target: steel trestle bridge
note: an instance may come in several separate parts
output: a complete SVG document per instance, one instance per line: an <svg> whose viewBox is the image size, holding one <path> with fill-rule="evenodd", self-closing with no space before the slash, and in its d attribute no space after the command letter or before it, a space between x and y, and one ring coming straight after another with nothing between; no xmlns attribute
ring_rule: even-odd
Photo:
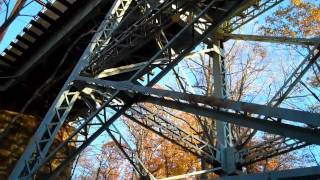
<svg viewBox="0 0 320 180"><path fill-rule="evenodd" d="M43 167L50 167L50 178L57 177L65 167L69 166L80 153L101 134L106 132L133 167L138 177L142 179L157 179L145 166L139 156L122 135L121 129L118 129L112 124L122 116L151 131L211 164L214 168L167 178L168 179L180 179L202 174L213 173L220 175L222 179L283 179L300 178L315 179L320 177L320 167L305 168L246 175L241 171L244 166L314 144L320 145L320 114L278 107L313 65L318 63L320 54L319 39L291 38L236 34L232 33L248 22L282 2L283 0L166 0L114 0L110 8L106 10L91 40L87 41L87 46L58 94L10 175L9 179L32 179ZM311 47L309 53L288 78L267 105L262 105L228 99L223 43L230 39L302 45ZM210 96L160 89L154 86L177 65L180 61L191 54L194 49L202 43L214 50L207 53L213 60L214 95ZM206 141L176 125L169 119L153 111L141 103L149 103L209 118L215 121L216 145ZM258 130L276 135L274 138L251 147L246 147L244 142L236 144L231 132L230 124L251 128L252 132L248 139ZM54 140L65 125L75 122L79 123L65 139L57 144ZM142 57L133 57L139 50L150 43L154 45L149 52ZM80 101L86 103L85 114L78 115L74 113L78 107ZM76 147L62 157L58 153L70 146ZM51 163L59 158L59 164L52 168ZM16 80L10 80L2 89L10 86ZM89 127L94 127L94 132L88 132ZM30 34L36 30L29 28Z"/></svg>

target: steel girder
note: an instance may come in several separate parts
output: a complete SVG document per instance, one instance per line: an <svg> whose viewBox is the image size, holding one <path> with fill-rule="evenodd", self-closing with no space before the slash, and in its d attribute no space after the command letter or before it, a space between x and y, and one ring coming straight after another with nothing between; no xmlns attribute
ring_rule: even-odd
<svg viewBox="0 0 320 180"><path fill-rule="evenodd" d="M142 97L146 96L164 98L168 100L176 101L180 100L181 102L190 103L200 103L204 105L208 105L217 109L225 108L222 111L230 110L245 114L250 113L253 117L254 115L258 116L274 118L280 120L287 120L289 121L303 123L312 127L320 127L320 121L318 121L320 115L316 113L294 110L283 108L278 108L246 102L236 101L214 97L215 96L208 96L192 94L153 88L135 84L127 81L114 81L98 79L83 77L79 76L75 82L81 82L87 84L87 88L94 88L99 90L101 87L106 88L106 92L112 92L112 90L124 91L134 94L141 94L141 97L137 96L137 101L144 101Z"/></svg>
<svg viewBox="0 0 320 180"><path fill-rule="evenodd" d="M109 42L107 47L105 47L97 57L92 59L90 63L85 69L84 74L89 73L88 76L96 76L104 70L112 67L118 63L125 60L130 54L140 48L155 37L158 34L169 25L171 24L171 17L178 13L185 10L190 4L191 1L175 0L167 0L160 4L152 11L147 12L142 17L128 28L115 37ZM177 6L177 10L170 8L174 5Z"/></svg>
<svg viewBox="0 0 320 180"><path fill-rule="evenodd" d="M253 19L258 16L275 6L282 2L283 0L261 0L257 1L248 2L248 4L244 6L245 10L240 13L238 13L238 16L234 16L234 17L230 19L229 23L225 25L224 29L223 27L224 32L230 33L234 31ZM254 36L256 37L239 35L239 36L231 34L229 34L225 35L229 38L233 38L249 40L255 40L272 42L276 42L281 40L285 40L286 43L301 44L301 40L304 43L302 44L313 45L317 44L317 39L302 39L274 38L272 39L268 37L262 37ZM196 26L195 25L195 30L200 33L203 31L203 27L200 25ZM221 34L215 34L214 36L219 39L221 38ZM186 22L187 17L183 17L181 18L182 22ZM275 152L271 155L265 156L268 157L274 156ZM313 57L310 54L310 56L305 59L309 59ZM207 43L212 41L212 40L209 36L209 40ZM291 150L286 150L288 151L280 151L283 153ZM296 147L291 149L294 150L298 148ZM300 147L304 147L304 145L300 145L302 146L297 146ZM203 19L203 21L208 21L205 19ZM218 71L214 71L212 72L216 72ZM299 79L302 77L298 77ZM292 141L296 142L296 140ZM307 143L303 143L301 144L305 144ZM220 66L215 66L218 67ZM250 151L245 151L248 152ZM279 154L281 153L276 153Z"/></svg>
<svg viewBox="0 0 320 180"><path fill-rule="evenodd" d="M233 155L235 150L233 144L233 139L231 131L231 125L223 120L216 119L217 121L210 123L215 123L216 133L216 137L221 154L221 161L222 169L228 174L234 173L236 170L236 160ZM214 52L208 54L212 57L212 67L208 67L212 69L214 90L213 94L214 96L223 99L228 99L228 94L226 76L226 70L225 66L224 55ZM219 48L223 50L222 42L213 38L213 43L210 47L214 45Z"/></svg>
<svg viewBox="0 0 320 180"><path fill-rule="evenodd" d="M231 18L228 22L227 21L224 28L224 32L230 33L236 30L248 22L252 20L270 9L284 1L285 0L251 0L251 2L248 2L247 6L244 6L243 9L239 9L235 16Z"/></svg>
<svg viewBox="0 0 320 180"><path fill-rule="evenodd" d="M241 179L250 180L258 180L256 179L263 180L286 180L293 179L297 180L314 179L319 179L320 177L320 166L315 166L317 167L312 167L295 169L279 171L273 171L247 175L235 176L230 176L219 178L219 180L237 180Z"/></svg>
<svg viewBox="0 0 320 180"><path fill-rule="evenodd" d="M315 46L319 44L320 38L299 38L283 37L271 36L255 35L235 34L229 34L223 33L219 34L218 32L217 36L220 37L225 40L233 39L237 40L254 41L265 42L274 43L289 44L300 45L304 45Z"/></svg>
<svg viewBox="0 0 320 180"><path fill-rule="evenodd" d="M126 81L124 82L111 81L84 77L78 77L78 80L87 84L87 87L100 89L100 86L110 90L125 91L129 93L136 93L140 101L152 102L156 104L173 108L192 113L197 114L197 110L199 110L199 115L216 118L226 117L227 120L221 119L222 121L231 122L239 125L261 130L272 133L299 139L303 141L315 144L320 144L318 127L320 127L320 116L319 114L281 108L273 108L268 106L255 104L252 103L240 102L212 97L176 92L165 90L152 88L134 84ZM278 121L271 121L263 118L268 117L278 119ZM303 123L307 126L298 126L294 124L296 122ZM282 122L282 120L291 121L291 124ZM203 104L198 106L196 103ZM231 117L237 117L232 120ZM277 129L271 126L279 127ZM240 121L241 118L243 122Z"/></svg>
<svg viewBox="0 0 320 180"><path fill-rule="evenodd" d="M305 146L307 144L298 141L287 138L285 142L282 141L281 138L277 138L278 141L271 140L270 142L261 144L252 148L244 154L249 155L254 155L245 161L241 161L242 165L247 164L249 164L260 160L278 155L287 152L300 148ZM138 90L134 88L130 88L131 90L136 91ZM274 147L271 151L270 147ZM242 152L239 154L243 154L243 150ZM174 96L172 97L176 97L178 96ZM236 159L240 159L242 158L238 158ZM260 153L263 152L265 153Z"/></svg>
<svg viewBox="0 0 320 180"><path fill-rule="evenodd" d="M232 17L223 24L220 28L219 32L227 33L231 34L230 33L238 29L242 26L267 11L284 1L285 0L252 0L245 3L235 12L235 16ZM199 25L195 25L195 29L200 35L204 31L205 27L200 24ZM187 21L187 14L183 14L185 15L180 18L181 19L180 23L186 23ZM213 17L207 16L201 21L205 22L207 21L211 21ZM210 45L212 44L212 40L209 36L205 42ZM214 36L219 39L222 35L215 34Z"/></svg>
<svg viewBox="0 0 320 180"><path fill-rule="evenodd" d="M147 69L152 69L152 68L148 68L148 66L153 65L153 69L156 65L158 65L163 66L167 64L158 64L160 63L155 64L151 64L152 61L153 63L156 59L158 57L166 50L171 46L174 41L176 39L174 39L172 40L166 44L165 48L158 52L149 62L144 68ZM185 51L185 53L182 57L180 53L180 55L176 57L171 57L174 59L170 59L173 61L179 59L177 60L181 60L183 56L187 54L188 51ZM133 78L136 78L142 75L142 76L144 75L141 70L137 72ZM206 35L204 35L197 41L195 42L196 44L200 42L200 40L201 39L203 39ZM195 21L188 25L189 28L193 23L194 23L198 22L196 21ZM115 114L115 118L116 117L121 115L121 113L119 114ZM203 10L207 10L211 7L209 6L205 9ZM194 20L198 20L200 16L196 16L198 17ZM189 51L194 48L191 48L191 47L188 49ZM188 28L185 28L181 31L184 31ZM200 15L204 15L203 11ZM158 73L163 76L165 74ZM158 82L153 80L153 83ZM147 80L151 80L152 79L148 78L147 79ZM116 94L120 92L118 91L116 91ZM97 133L101 132L103 131L97 131ZM211 3L213 6L214 1ZM181 35L182 33L180 32L179 34ZM151 81L149 83L149 84L152 83ZM150 73L149 71L149 75L151 75ZM209 34L209 30L208 33L206 34ZM213 30L213 28L210 29ZM218 27L217 25L216 27ZM170 46L168 46L169 44ZM194 45L192 46L194 47ZM168 63L167 61L166 63ZM112 118L111 120L113 120Z"/></svg>
<svg viewBox="0 0 320 180"><path fill-rule="evenodd" d="M283 139L279 137L270 141L259 144L245 151L243 150L236 154L235 155L237 160L241 160L237 164L241 166L246 165L268 158L275 156L306 146L306 143L295 140L289 138ZM160 96L166 98L177 100L180 102L185 101L191 101L194 103L196 98L192 97L188 98L184 93L185 98L180 98L180 96L174 93L169 96L164 96L164 94L168 94L171 92L163 92L163 90L159 90L163 93L154 93L158 90L152 91L150 89L146 90L143 94L155 95ZM110 87L121 90L125 91L126 89L136 93L142 91L141 89L133 87L137 85L121 84L121 82L117 82L115 83L106 83L106 87ZM151 117L146 116L142 113L142 118L149 129L153 125L149 122L146 119ZM94 84L98 85L102 83L95 80L94 79ZM210 99L206 102L210 101L212 102L216 102L218 100ZM290 110L282 109L285 111L282 111L290 114ZM136 110L137 114L144 112L140 110ZM159 116L152 116L151 119L159 118ZM225 104L231 105L231 102L226 101ZM264 116L273 117L269 113L268 115L264 114ZM165 104L161 103L155 103L160 105L165 106ZM182 110L185 105L183 105L178 109ZM268 109L267 108L266 112L272 112L272 110ZM276 115L277 114L283 114L275 111L274 111ZM159 129L162 127L162 129L167 125L162 125ZM255 109L249 106L248 106L248 109ZM204 104L204 101L200 101L200 103ZM234 109L234 111L239 111L239 109ZM318 132L317 137L320 136ZM249 157L242 157L247 155ZM319 117L315 120L318 121ZM219 105L219 99L217 103ZM226 108L224 105L222 108ZM198 115L199 113L198 109L197 111ZM236 119L241 119L239 118L233 118ZM319 115L313 114L317 116ZM122 88L118 87L121 86ZM195 111L192 112L195 113ZM250 113L250 111L247 112Z"/></svg>
<svg viewBox="0 0 320 180"><path fill-rule="evenodd" d="M93 118L110 110L109 106L117 109L111 118L106 117L108 120L94 133L84 141L82 143L74 152L71 152L70 156L66 159L62 163L58 168L59 169L65 165L78 154L99 135L104 131L105 127L107 127L121 115L125 112L125 111L133 102L129 101L120 105L111 103L120 92L118 91L112 94L109 99L105 101L103 105L96 111L90 114L83 124L62 143L55 149L49 152L51 154L43 153L42 149L40 153L36 153L36 145L40 142L36 139L42 139L42 135L37 135L33 142L31 142L31 147L28 148L17 167L21 171L18 173L12 173L12 175L16 177L23 176L29 176L36 172L40 166L50 161L59 150L68 144L68 142L72 142L72 138L76 136L80 131L88 125ZM175 37L168 42L163 49L154 55L145 66L138 71L135 75L131 77L130 81L135 81L135 82L143 76L149 76L145 85L150 86L156 83L160 79L199 43L206 37L218 28L226 20L234 15L234 13L241 3L246 3L246 1L236 1L230 9L219 14L219 18L212 22L206 24L208 27L204 33L199 37L193 39L192 44L182 51L178 56L160 64L154 64L155 60L159 58L163 53L171 48L179 36L183 36L186 31L193 27L194 23L202 23L199 19L210 9L214 6L217 1L211 1L210 4L206 5L202 11L186 26L179 32L177 33ZM71 108L71 107L68 111L64 110L67 108L61 108L63 111L63 116L56 122L60 126L54 125L54 131L58 131L66 118ZM41 126L47 127L49 123L47 121L52 121L55 112L56 102L49 112L49 120L44 121ZM152 69L158 66L162 71L151 79L150 76L149 69ZM45 152L47 152L51 144L46 141L44 141L46 147ZM49 132L46 128L40 128L39 132L43 135L44 131ZM80 67L76 68L76 72L84 66L83 62ZM30 157L33 152L38 156L35 157ZM156 11L162 10L161 7L153 9ZM51 133L50 139L54 139L54 134L50 132ZM73 84L70 79L66 84ZM20 174L24 169L27 174ZM31 164L25 164L25 162L31 162L28 160L32 160ZM33 168L28 170L27 171L27 166ZM90 65L95 63L93 60ZM108 46L104 49L110 49ZM64 97L60 95L59 98ZM166 1L167 3L172 1ZM48 117L44 118L48 120ZM60 93L64 94L65 92ZM77 76L75 75L71 77Z"/></svg>
<svg viewBox="0 0 320 180"><path fill-rule="evenodd" d="M209 163L217 165L221 160L220 154L219 150L215 148L207 142L192 134L185 131L174 124L169 120L158 114L154 113L150 110L142 105L136 107L134 106L129 109L129 111L125 112L124 116L128 118L134 122L137 123L159 135L176 144L183 148L185 150L199 157L204 157Z"/></svg>
<svg viewBox="0 0 320 180"><path fill-rule="evenodd" d="M38 169L44 158L48 152L50 147L58 132L62 126L73 106L80 93L76 91L70 91L70 84L72 81L89 62L91 57L94 50L97 46L100 39L105 39L109 40L108 36L110 37L111 34L116 28L122 19L129 6L128 6L131 2L131 0L117 0L113 5L111 9L107 14L106 17L97 30L97 32L92 39L93 43L88 46L81 57L78 63L72 72L62 89L53 103L33 137L26 148L26 149L13 170L9 178L10 179L16 179L25 177L30 178Z"/></svg>
<svg viewBox="0 0 320 180"><path fill-rule="evenodd" d="M239 157L236 158L240 160L237 164L241 166L251 164L262 160L266 160L268 158L274 157L294 150L302 148L310 144L301 141L289 138L275 137L275 138L271 139L259 144L255 145L255 146L243 149L238 152Z"/></svg>
<svg viewBox="0 0 320 180"><path fill-rule="evenodd" d="M319 130L305 127L300 127L283 123L281 122L269 121L264 119L253 117L248 116L248 114L239 114L231 112L226 112L209 108L197 106L191 104L183 103L178 102L161 98L149 96L143 96L143 98L146 98L145 101L148 102L169 107L175 109L208 117L217 118L225 118L223 120L227 122L259 130L267 132L297 139L311 143L315 144L319 144Z"/></svg>
<svg viewBox="0 0 320 180"><path fill-rule="evenodd" d="M249 2L242 7L244 9L240 9L236 16L232 17L228 22L229 23L224 24L223 31L224 32L230 33L238 29L242 26L258 16L282 2L284 0L260 0L254 1ZM229 125L222 122L218 120L219 132L220 130L219 137L223 134L227 135L232 133L228 133L231 129ZM220 77L221 71L224 72L223 62L222 64L217 64L214 66L216 69L212 71L217 74L214 75L215 80L220 86L221 84L219 79ZM205 26L199 25L195 25L195 29L198 33L202 33ZM240 36L230 36L236 38L253 39L257 40L259 38L255 37L244 36L238 35ZM226 37L222 38L221 34L214 34L214 38L226 40ZM288 42L297 44L300 39L290 40L286 39ZM181 22L186 23L187 21L187 16L181 16ZM209 36L206 42L210 47L212 44L212 40ZM201 20L205 22L213 18L207 17ZM259 41L265 41L271 38L261 38L260 36ZM215 58L219 60L224 57L215 55ZM232 140L232 136L227 138L223 138L226 140ZM310 43L309 41L315 42L317 40L312 40L306 41L305 39L306 43ZM222 92L225 91L225 87L222 87ZM279 40L280 39L274 40L272 42ZM281 38L282 40L285 38ZM215 85L217 86L216 82Z"/></svg>
<svg viewBox="0 0 320 180"><path fill-rule="evenodd" d="M262 160L283 154L309 145L308 143L301 141L295 140L295 139L276 137L260 144L256 146L242 149L237 155L237 160L240 160L239 164L244 165L253 163ZM288 79L280 90L275 95L272 99L274 99L267 105L270 106L273 101L273 103L277 102L278 106L284 98L279 98L279 96L285 95L289 93L294 86L299 82L301 78L307 71L311 67L310 65L315 63L318 56L317 54L319 53L317 48L315 48L310 51L310 55L307 56ZM292 78L298 78L296 80ZM258 153L259 151L264 153ZM273 147L273 149L269 148ZM243 158L246 157L246 159Z"/></svg>
<svg viewBox="0 0 320 180"><path fill-rule="evenodd" d="M260 1L254 1L250 2L244 7L245 11L243 11L236 16L229 20L229 24L226 24L224 28L224 32L230 32L234 31L251 20L268 10L282 2L284 0L268 0L264 1L258 0ZM274 37L245 35L227 34L222 34L224 35L222 39L227 40L224 38L238 39L259 41L268 42L272 42L309 45L317 45L319 40L316 38L312 39L294 38ZM295 73L289 79L297 78L297 81L293 82L290 86L288 86L287 92L281 93L289 82L288 80L283 87L279 91L275 96L282 96L282 98L285 98L291 90L311 66L305 67L308 62L312 62L309 64L314 64L314 57L318 55L312 53L318 49L316 47L305 59L297 69ZM299 142L296 140L290 140L297 143L292 144L292 150L298 149L299 147L303 147L307 145L307 144L303 142ZM265 158L270 157L284 153L290 151L290 149L286 149L286 151L280 151L280 150L276 153L272 153L267 155L265 154ZM200 33L203 31L203 27L201 26L195 26L195 30ZM214 34L214 37L219 39L221 38L221 34ZM182 22L186 22L187 18L185 17L181 17ZM209 43L213 40L209 37ZM209 19L203 19L203 21L207 21ZM306 70L299 71L304 68ZM212 72L218 72L217 70ZM218 65L214 67L219 67ZM293 146L298 145L300 146Z"/></svg>

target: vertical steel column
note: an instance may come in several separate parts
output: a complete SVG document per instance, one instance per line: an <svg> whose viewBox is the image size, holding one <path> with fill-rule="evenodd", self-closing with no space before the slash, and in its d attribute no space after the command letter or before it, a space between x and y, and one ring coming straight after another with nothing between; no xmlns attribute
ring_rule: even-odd
<svg viewBox="0 0 320 180"><path fill-rule="evenodd" d="M219 148L221 153L221 162L222 168L226 174L227 174L231 173L235 171L235 160L233 155L234 153L234 149L232 146L232 139L230 130L230 124L222 121L215 121L216 125L217 143L217 148ZM214 90L213 94L215 97L222 98L227 98L228 95L227 90L225 70L225 64L224 59L222 54L218 54L217 52L213 51L214 52L210 53L212 60L212 69L214 84ZM222 43L221 41L217 40L213 40L213 46L217 46L216 47L221 49L223 48ZM222 52L224 51L219 51Z"/></svg>

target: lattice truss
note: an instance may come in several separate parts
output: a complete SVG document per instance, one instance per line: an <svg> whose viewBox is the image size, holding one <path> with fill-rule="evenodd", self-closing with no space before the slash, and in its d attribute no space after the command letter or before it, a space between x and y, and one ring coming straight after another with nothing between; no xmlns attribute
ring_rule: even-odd
<svg viewBox="0 0 320 180"><path fill-rule="evenodd" d="M278 107L311 67L319 60L319 45L317 41L313 40L286 38L285 43L301 44L312 47L309 54L289 77L267 105L260 105L251 103L235 101L228 99L225 73L223 41L214 37L218 34L232 39L243 39L272 42L283 42L283 38L233 35L232 32L269 9L282 2L282 0L253 0L229 1L213 0L207 1L185 0L166 0L162 1L152 0L139 1L129 0L116 0L104 19L93 38L45 117L10 176L11 179L24 178L31 178L43 167L51 167L51 176L56 176L66 166L71 162L91 143L104 132L108 134L141 178L157 179L148 170L139 158L135 149L130 146L122 132L112 124L116 121L121 121L122 117L132 121L168 140L178 145L186 151L206 160L214 168L197 173L216 173L221 175L236 174L244 166L304 147L310 144L320 144L319 132L320 118L318 114L282 108ZM214 92L213 96L204 96L183 88L187 85L182 83L179 92L160 87L156 84L171 71L175 72L177 81L183 77L183 73L176 71L177 65L181 60L195 53L201 53L208 54L213 60ZM150 103L159 106L159 112L171 108L215 120L215 138L210 142L186 131L162 113L157 113L143 103ZM258 130L277 135L272 139L252 147L246 148L246 144ZM156 50L150 51L149 56L129 60L134 52L150 41L156 42L157 46ZM245 141L237 142L232 136L230 124L247 127L253 129L248 131ZM74 126L74 131L68 135L63 142L53 145L53 141L63 126ZM77 116L74 112L79 101L87 103L86 115ZM69 152L67 157L58 157L57 153L69 146L76 147ZM180 25L179 30L169 34L167 30L174 22ZM200 43L209 48L199 52L195 52ZM59 165L54 167L50 166L51 162L59 159ZM194 173L178 176L182 178L198 174ZM132 16L139 16L138 20L133 20Z"/></svg>

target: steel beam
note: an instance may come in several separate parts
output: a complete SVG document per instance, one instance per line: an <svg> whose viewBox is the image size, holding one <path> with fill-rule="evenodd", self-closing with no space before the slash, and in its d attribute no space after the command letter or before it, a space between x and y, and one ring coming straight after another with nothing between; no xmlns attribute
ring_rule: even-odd
<svg viewBox="0 0 320 180"><path fill-rule="evenodd" d="M277 122L269 121L262 119L249 116L245 114L239 114L230 112L226 112L205 107L197 106L190 104L178 102L161 98L154 97L148 96L143 96L144 100L151 103L164 106L182 111L200 115L202 116L220 119L226 122L236 124L242 126L267 132L274 134L283 135L281 136L289 137L314 144L320 144L319 138L320 134L319 130L314 130L310 128L296 126Z"/></svg>
<svg viewBox="0 0 320 180"><path fill-rule="evenodd" d="M98 57L94 58L85 70L91 73L91 75L96 76L105 69L110 68L129 57L130 54L140 48L149 41L150 41L158 34L170 24L172 23L171 19L170 17L184 10L189 5L191 1L175 0L166 0L166 1L158 5L156 10L147 12L137 21L119 35L113 38L110 42L108 46L100 53ZM172 10L171 6L178 6L178 10ZM85 71L82 73L86 73Z"/></svg>
<svg viewBox="0 0 320 180"><path fill-rule="evenodd" d="M226 174L234 173L236 169L235 164L235 160L234 156L230 155L229 152L234 151L232 140L230 124L222 120L216 119L216 121L210 123L215 123L216 128L217 140L217 146L220 148L222 160L222 168ZM227 99L228 95L226 80L226 75L225 62L223 57L219 54L213 52L208 54L212 56L210 57L209 61L212 60L212 67L208 67L212 69L213 81L213 85L214 89L213 92L213 96L222 99ZM213 45L223 49L222 42L218 41L220 40L213 39ZM208 92L209 95L212 92Z"/></svg>
<svg viewBox="0 0 320 180"><path fill-rule="evenodd" d="M285 153L299 148L303 147L307 145L307 143L296 141L298 140L294 140L286 138L286 141L284 141L288 143L283 144L282 145L277 142L274 142L274 144L277 143L278 146L281 146L277 148L273 151L268 151L262 154L258 157L252 158L245 163L250 163L258 161L263 159L268 158ZM298 70L293 74L295 74L294 78L300 79L302 76L310 66L307 66L307 68L305 68L306 64L311 63L309 64L314 63L317 58L318 51L316 46L310 53L310 55L305 58L305 59L298 68ZM288 88L290 89L286 91L288 92L280 93L276 93L279 95L283 95L288 93L291 89L298 81L296 79ZM288 83L287 81L284 86L285 87ZM289 143L287 142L295 142L293 143ZM271 144L272 144L272 142L268 143ZM264 148L260 149L261 150Z"/></svg>
<svg viewBox="0 0 320 180"><path fill-rule="evenodd" d="M320 178L320 166L316 166L314 167L302 168L289 170L277 171L266 172L254 174L245 175L237 176L230 176L219 178L219 180L245 180L258 180L256 179L263 180L277 180L294 179L296 180L315 179L315 180Z"/></svg>
<svg viewBox="0 0 320 180"><path fill-rule="evenodd" d="M188 173L181 175L173 176L165 178L158 179L161 180L172 180L185 179L190 178L194 176L198 176L204 174L212 173L217 171L222 169L220 168L215 168L211 169L204 170Z"/></svg>
<svg viewBox="0 0 320 180"><path fill-rule="evenodd" d="M314 46L319 44L320 40L320 38L299 38L285 37L269 36L255 35L235 34L228 34L222 33L224 34L219 34L216 36L220 37L224 37L222 38L226 41L231 39L238 40L252 41L267 42L271 43L288 44L303 45Z"/></svg>
<svg viewBox="0 0 320 180"><path fill-rule="evenodd" d="M179 146L185 150L199 157L205 158L208 162L215 165L219 164L221 160L221 156L219 150L215 148L207 142L204 141L195 135L192 134L185 131L174 124L167 119L153 112L144 106L140 105L139 107L131 107L128 112L123 115L128 118L134 122L152 131L162 137L170 141Z"/></svg>
<svg viewBox="0 0 320 180"><path fill-rule="evenodd" d="M293 124L285 124L280 121L270 121L260 117L272 117L276 119L283 119L291 121L304 123L308 125L312 125L316 127L320 127L320 115L318 114L300 111L281 108L272 108L267 106L242 102L238 102L211 97L181 93L164 90L145 87L126 82L118 82L82 77L77 80L88 83L88 87L92 83L92 88L98 88L102 87L114 89L118 91L126 91L129 93L141 93L140 100L154 103L160 105L169 107L196 114L214 118L226 117L228 120L221 119L221 120L243 126L289 137L296 138L309 143L320 144L319 136L320 134L318 130L306 127L299 127ZM195 103L201 103L210 107L193 105ZM276 130L273 126L278 127ZM219 110L223 108L226 110ZM187 106L184 109L183 106ZM236 119L232 119L233 116Z"/></svg>
<svg viewBox="0 0 320 180"><path fill-rule="evenodd" d="M288 138L278 137L274 138L248 148L243 149L236 153L240 156L236 159L239 159L238 165L243 166L250 164L252 164L256 162L270 158L296 150L304 147L310 144L301 141Z"/></svg>
<svg viewBox="0 0 320 180"><path fill-rule="evenodd" d="M231 11L224 15L221 13L221 19L213 24L209 26L206 32L200 37L193 41L194 43L192 44L186 49L176 57L172 59L164 64L160 64L164 71L155 76L155 79L147 78L148 81L146 85L150 86L155 83L167 73L171 67L172 67L182 59L186 55L198 44L209 34L210 34L227 18L233 15L232 12L234 11ZM184 28L177 34L175 38L171 39L165 46L165 47L152 57L144 67L138 71L135 75L131 77L130 81L135 81L149 72L148 70L150 65L153 65L154 61L168 49L172 46L179 36L183 35L184 31L188 30L195 23L197 23L201 16L203 16L207 10L213 6L216 1L212 1L208 6L193 19L193 21ZM77 150L72 153L73 154L61 164L60 169L69 161L73 158L79 153L98 136L102 133L105 127L101 127L80 146L79 146ZM133 102L125 104L124 106L118 106L117 112L110 118L109 118L107 122L104 126L108 126L127 110L132 103ZM97 114L99 113L99 110L92 115L88 118L88 122ZM46 160L49 160L54 156L54 153L58 151L58 150L52 152L53 155L49 155ZM100 111L106 106L111 101L104 103L100 109ZM113 99L121 91L116 91L112 96ZM63 143L56 149L61 148L68 143ZM233 8L237 8L237 4L234 4ZM69 140L73 137L70 137Z"/></svg>
<svg viewBox="0 0 320 180"><path fill-rule="evenodd" d="M97 78L101 79L112 76L130 72L137 71L148 63L148 61L144 61L144 62L133 64L122 66L119 67L106 69L99 73L96 77ZM220 54L222 57L223 55L223 50L215 46L214 48L211 48L204 50L196 52L191 52L184 58L190 58L197 55L202 54L206 54L212 52L214 52ZM155 63L162 64L160 63L165 62L169 60L169 57L164 57L166 58L162 58L155 60ZM173 55L173 57L176 57L178 55Z"/></svg>
<svg viewBox="0 0 320 180"><path fill-rule="evenodd" d="M224 108L225 110L220 111L228 111L241 112L244 114L248 113L253 114L250 116L259 115L266 117L272 117L276 119L282 119L291 121L298 122L317 127L320 127L320 115L316 113L313 113L283 108L275 108L264 105L257 104L231 100L219 98L212 96L207 96L191 94L184 93L166 90L161 89L157 89L134 84L126 81L113 81L97 79L89 78L80 76L76 79L82 83L86 83L88 87L100 89L102 87L106 88L110 90L126 91L129 93L135 93L148 96L148 95L155 96L159 98L168 98L171 100L178 100L189 103L199 103L213 107L217 109Z"/></svg>

